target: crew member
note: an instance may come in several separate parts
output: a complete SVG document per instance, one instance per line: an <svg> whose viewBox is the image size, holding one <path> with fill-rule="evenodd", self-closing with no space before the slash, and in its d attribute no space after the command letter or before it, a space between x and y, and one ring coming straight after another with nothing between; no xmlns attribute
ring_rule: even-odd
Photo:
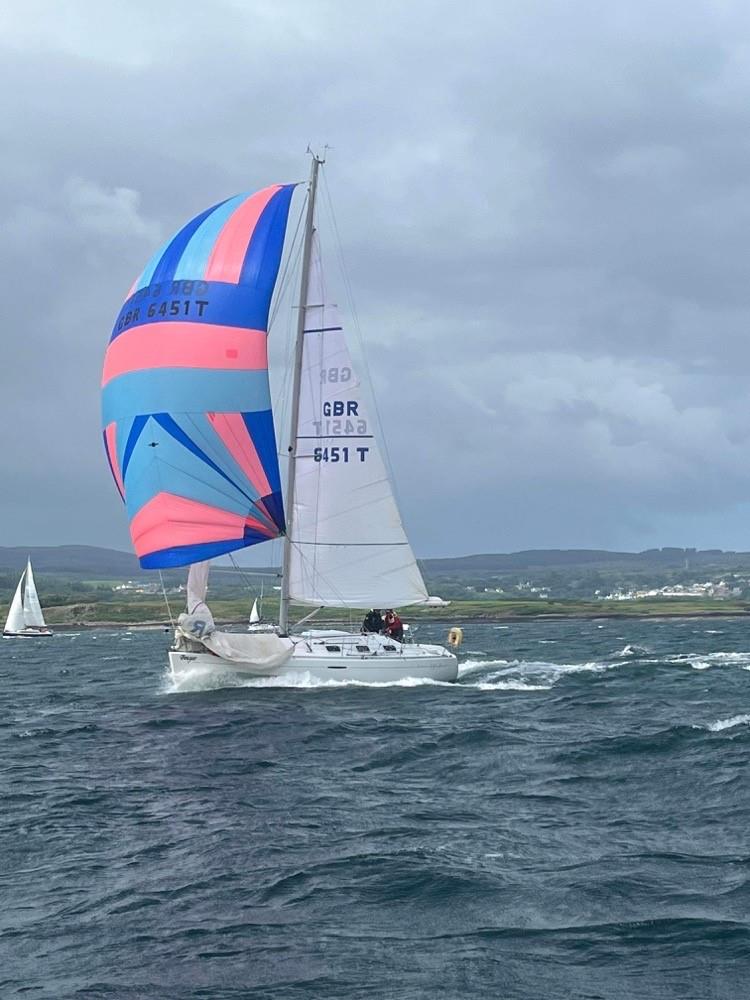
<svg viewBox="0 0 750 1000"><path fill-rule="evenodd" d="M362 633L382 633L384 626L384 622L380 610L372 609L367 614L363 622L362 629Z"/></svg>
<svg viewBox="0 0 750 1000"><path fill-rule="evenodd" d="M388 609L385 615L385 634L391 638L399 642L403 642L403 634L404 630L402 621L398 615L393 609Z"/></svg>

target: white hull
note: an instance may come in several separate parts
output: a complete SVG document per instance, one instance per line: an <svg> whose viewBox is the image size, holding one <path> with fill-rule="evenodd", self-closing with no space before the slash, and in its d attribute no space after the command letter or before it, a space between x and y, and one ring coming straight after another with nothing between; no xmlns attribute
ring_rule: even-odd
<svg viewBox="0 0 750 1000"><path fill-rule="evenodd" d="M196 668L223 672L230 671L247 676L289 678L304 676L320 680L356 681L389 683L409 679L454 682L459 674L457 657L442 646L397 643L380 636L361 636L331 631L306 633L294 637L295 651L281 666L265 670L234 660L227 660L206 650L173 650L169 652L170 670L176 676ZM367 653L358 647L369 646Z"/></svg>
<svg viewBox="0 0 750 1000"><path fill-rule="evenodd" d="M49 628L39 629L30 628L18 631L3 630L3 638L35 638L52 636L53 632Z"/></svg>

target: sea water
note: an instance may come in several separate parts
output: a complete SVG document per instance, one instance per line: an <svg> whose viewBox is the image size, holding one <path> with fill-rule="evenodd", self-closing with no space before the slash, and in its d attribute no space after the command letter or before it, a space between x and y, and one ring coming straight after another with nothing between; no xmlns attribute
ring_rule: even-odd
<svg viewBox="0 0 750 1000"><path fill-rule="evenodd" d="M743 998L750 995L750 622L739 619L686 619L638 622L610 620L467 625L459 683L321 684L300 676L295 686L193 672L176 684L164 673L168 636L161 632L98 631L0 642L0 996L46 998L246 998L607 998ZM443 640L448 627L422 627L419 639Z"/></svg>

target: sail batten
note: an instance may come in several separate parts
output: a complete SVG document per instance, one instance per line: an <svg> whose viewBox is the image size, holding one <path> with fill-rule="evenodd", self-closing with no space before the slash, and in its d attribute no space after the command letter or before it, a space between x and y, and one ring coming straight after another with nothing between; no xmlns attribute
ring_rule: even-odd
<svg viewBox="0 0 750 1000"><path fill-rule="evenodd" d="M132 289L115 322L105 360L102 381L103 442L113 477L127 508L134 547L143 569L185 565L278 537L285 528L268 374L267 329L270 304L279 268L293 185L274 185L255 193L228 199L192 219L153 256Z"/></svg>

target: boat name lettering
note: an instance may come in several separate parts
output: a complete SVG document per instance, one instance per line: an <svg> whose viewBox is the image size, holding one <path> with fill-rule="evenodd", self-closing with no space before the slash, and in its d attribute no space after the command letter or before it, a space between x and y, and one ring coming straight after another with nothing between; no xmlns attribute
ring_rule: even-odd
<svg viewBox="0 0 750 1000"><path fill-rule="evenodd" d="M349 382L352 378L352 372L351 368L349 366L321 368L321 383L342 383Z"/></svg>
<svg viewBox="0 0 750 1000"><path fill-rule="evenodd" d="M334 417L345 416L358 416L358 402L349 400L345 401L339 400L335 400L332 402L328 401L324 401L322 405L323 415L327 417L334 416Z"/></svg>
<svg viewBox="0 0 750 1000"><path fill-rule="evenodd" d="M334 446L329 447L318 447L314 449L313 456L315 462L330 462L334 463L341 462L348 463L351 459L352 463L356 461L365 462L370 449L366 446L360 446L352 448L346 446L342 447Z"/></svg>

